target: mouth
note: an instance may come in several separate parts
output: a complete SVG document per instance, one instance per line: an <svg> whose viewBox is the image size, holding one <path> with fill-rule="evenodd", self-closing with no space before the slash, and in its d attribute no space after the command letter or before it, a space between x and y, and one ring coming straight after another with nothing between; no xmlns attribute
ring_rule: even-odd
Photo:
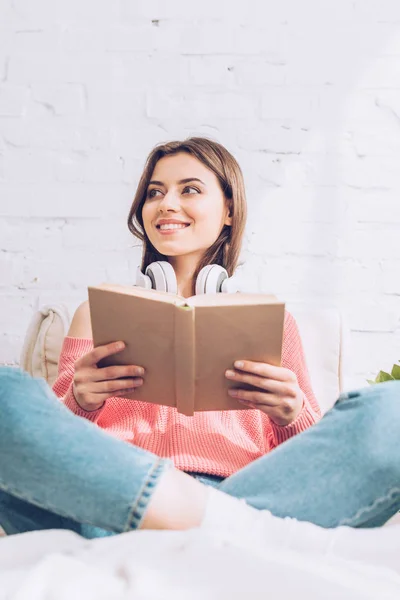
<svg viewBox="0 0 400 600"><path fill-rule="evenodd" d="M173 234L190 227L190 223L163 223L156 225L156 229L163 235L168 234Z"/></svg>

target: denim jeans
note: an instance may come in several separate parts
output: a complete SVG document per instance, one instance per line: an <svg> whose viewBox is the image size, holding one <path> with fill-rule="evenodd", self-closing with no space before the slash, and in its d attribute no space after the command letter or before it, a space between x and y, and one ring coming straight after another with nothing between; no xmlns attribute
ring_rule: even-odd
<svg viewBox="0 0 400 600"><path fill-rule="evenodd" d="M0 524L8 534L42 529L67 528L89 538L111 535L137 528L140 524L150 499L163 472L171 466L171 462L114 438L90 422L73 415L54 395L43 380L34 379L16 368L0 367ZM199 479L233 496L244 498L248 504L281 517L289 516L329 528L344 525L356 527L375 527L383 524L400 509L400 382L389 382L341 396L331 411L317 424L224 480L199 474Z"/></svg>

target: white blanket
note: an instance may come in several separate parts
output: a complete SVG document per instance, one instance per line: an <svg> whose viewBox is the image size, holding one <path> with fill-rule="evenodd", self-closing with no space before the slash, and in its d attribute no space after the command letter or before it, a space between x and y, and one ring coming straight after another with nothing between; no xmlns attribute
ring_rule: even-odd
<svg viewBox="0 0 400 600"><path fill-rule="evenodd" d="M322 557L266 548L262 551L228 540L221 535L212 538L198 529L187 532L158 532L146 531L132 532L113 537L88 541L71 532L63 531L43 531L12 536L0 540L0 600L163 600L266 599L270 598L320 600L392 600L400 598L400 574L391 569L330 557Z"/></svg>

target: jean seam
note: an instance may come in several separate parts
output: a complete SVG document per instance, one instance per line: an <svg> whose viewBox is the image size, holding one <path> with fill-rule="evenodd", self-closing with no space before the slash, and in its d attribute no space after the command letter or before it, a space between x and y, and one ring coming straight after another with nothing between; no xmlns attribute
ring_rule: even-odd
<svg viewBox="0 0 400 600"><path fill-rule="evenodd" d="M169 462L164 459L159 458L152 466L148 472L146 478L138 495L130 510L126 524L123 530L125 532L138 528L144 516L144 512L159 479Z"/></svg>
<svg viewBox="0 0 400 600"><path fill-rule="evenodd" d="M170 461L163 459L158 459L154 464L147 474L146 479L140 491L136 500L129 511L129 515L126 522L125 527L122 528L122 532L130 531L132 529L137 529L144 515L144 509L146 508L150 498L159 478ZM40 509L49 511L60 517L70 519L78 524L80 521L49 503L44 504L31 496L23 494L18 490L16 490L12 487L5 484L0 480L0 489L5 492L21 500L34 505ZM110 530L103 524L85 519L84 523L95 527L99 527Z"/></svg>
<svg viewBox="0 0 400 600"><path fill-rule="evenodd" d="M389 500L391 500L393 504L397 499L400 499L400 487L392 487L388 493L375 499L373 503L368 506L364 507L360 509L351 517L343 519L338 523L338 526L350 526L358 525L357 521L359 521L361 517L366 515L371 512L375 509L381 504L385 503Z"/></svg>

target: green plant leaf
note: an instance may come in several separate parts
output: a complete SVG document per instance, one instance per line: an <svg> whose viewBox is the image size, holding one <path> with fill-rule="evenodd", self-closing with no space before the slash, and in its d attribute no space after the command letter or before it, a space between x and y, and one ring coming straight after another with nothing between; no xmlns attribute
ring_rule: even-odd
<svg viewBox="0 0 400 600"><path fill-rule="evenodd" d="M382 383L387 381L394 380L394 377L390 374L386 372L382 371L380 371L377 376L376 381L376 383Z"/></svg>
<svg viewBox="0 0 400 600"><path fill-rule="evenodd" d="M400 365L394 364L391 373L392 377L396 380L400 380Z"/></svg>
<svg viewBox="0 0 400 600"><path fill-rule="evenodd" d="M367 379L367 383L371 385L375 385L373 384L377 383L373 380L371 380Z"/></svg>

